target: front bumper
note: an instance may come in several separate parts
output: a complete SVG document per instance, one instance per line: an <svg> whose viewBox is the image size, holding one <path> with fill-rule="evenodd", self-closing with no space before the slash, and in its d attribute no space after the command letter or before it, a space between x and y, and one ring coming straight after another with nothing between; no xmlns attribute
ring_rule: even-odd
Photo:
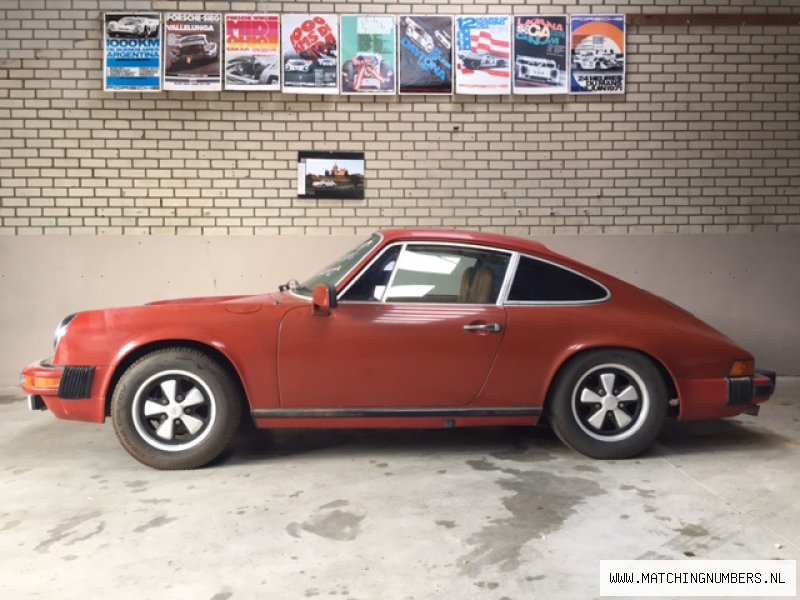
<svg viewBox="0 0 800 600"><path fill-rule="evenodd" d="M105 404L101 382L105 377L105 368L90 366L65 366L52 364L49 358L29 365L23 369L21 376L21 389L28 397L28 405L31 410L41 410L48 409L61 419L101 422L105 420Z"/></svg>
<svg viewBox="0 0 800 600"><path fill-rule="evenodd" d="M774 392L776 383L776 375L774 371L758 370L752 376L705 379L690 379L679 382L678 387L680 406L679 420L685 421L712 419L738 415L742 413L757 414L759 405L769 399Z"/></svg>

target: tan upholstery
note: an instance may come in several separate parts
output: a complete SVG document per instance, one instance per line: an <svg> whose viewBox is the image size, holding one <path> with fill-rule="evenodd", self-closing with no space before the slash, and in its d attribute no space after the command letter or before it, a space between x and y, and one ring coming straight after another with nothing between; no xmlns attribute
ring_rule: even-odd
<svg viewBox="0 0 800 600"><path fill-rule="evenodd" d="M469 303L470 288L471 288L475 273L477 269L473 266L466 269L462 276L460 290L458 298L458 303Z"/></svg>
<svg viewBox="0 0 800 600"><path fill-rule="evenodd" d="M471 284L467 302L475 304L491 304L495 281L495 276L494 271L486 267L482 267L476 271Z"/></svg>

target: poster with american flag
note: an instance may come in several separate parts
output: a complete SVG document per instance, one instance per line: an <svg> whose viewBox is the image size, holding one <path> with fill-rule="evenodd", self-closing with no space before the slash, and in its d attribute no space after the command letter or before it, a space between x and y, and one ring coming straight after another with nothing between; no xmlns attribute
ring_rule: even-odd
<svg viewBox="0 0 800 600"><path fill-rule="evenodd" d="M457 16L456 21L456 47L457 61L456 94L509 94L511 90L511 16L484 15L482 16Z"/></svg>

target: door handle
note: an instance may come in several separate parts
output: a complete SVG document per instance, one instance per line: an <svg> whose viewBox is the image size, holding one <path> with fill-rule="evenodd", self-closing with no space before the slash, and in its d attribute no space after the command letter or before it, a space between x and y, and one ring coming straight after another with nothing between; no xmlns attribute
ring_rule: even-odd
<svg viewBox="0 0 800 600"><path fill-rule="evenodd" d="M464 331L479 331L495 333L502 331L502 325L498 323L491 323L487 324L468 324L463 326Z"/></svg>

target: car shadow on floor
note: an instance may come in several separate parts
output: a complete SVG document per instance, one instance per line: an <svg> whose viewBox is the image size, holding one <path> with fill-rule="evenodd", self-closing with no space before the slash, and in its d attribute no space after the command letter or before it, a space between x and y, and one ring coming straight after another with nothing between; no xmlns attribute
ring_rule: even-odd
<svg viewBox="0 0 800 600"><path fill-rule="evenodd" d="M658 438L659 454L668 455L746 451L750 454L784 448L788 445L797 444L796 440L763 428L752 428L752 424L738 418L722 420L681 423L671 421L667 422Z"/></svg>
<svg viewBox="0 0 800 600"><path fill-rule="evenodd" d="M505 427L410 430L305 429L301 430L260 430L251 428L241 433L219 462L230 464L268 461L322 452L328 457L344 457L400 454L405 455L432 455L438 453L482 453L501 458L525 455L530 460L548 460L559 457L567 458L580 456L564 446L549 427L543 425L532 427ZM737 420L691 423L667 422L653 447L638 458L660 458L666 455L681 455L699 453L737 452L746 449L748 453L771 451L792 443L790 438L765 430L756 430Z"/></svg>
<svg viewBox="0 0 800 600"><path fill-rule="evenodd" d="M409 455L429 455L439 453L487 453L540 451L543 455L555 452L567 452L549 428L539 426L535 427L505 427L409 430L333 429L272 430L251 430L242 432L222 459L226 463L240 463L271 460L323 452L327 455L340 457L402 454Z"/></svg>

